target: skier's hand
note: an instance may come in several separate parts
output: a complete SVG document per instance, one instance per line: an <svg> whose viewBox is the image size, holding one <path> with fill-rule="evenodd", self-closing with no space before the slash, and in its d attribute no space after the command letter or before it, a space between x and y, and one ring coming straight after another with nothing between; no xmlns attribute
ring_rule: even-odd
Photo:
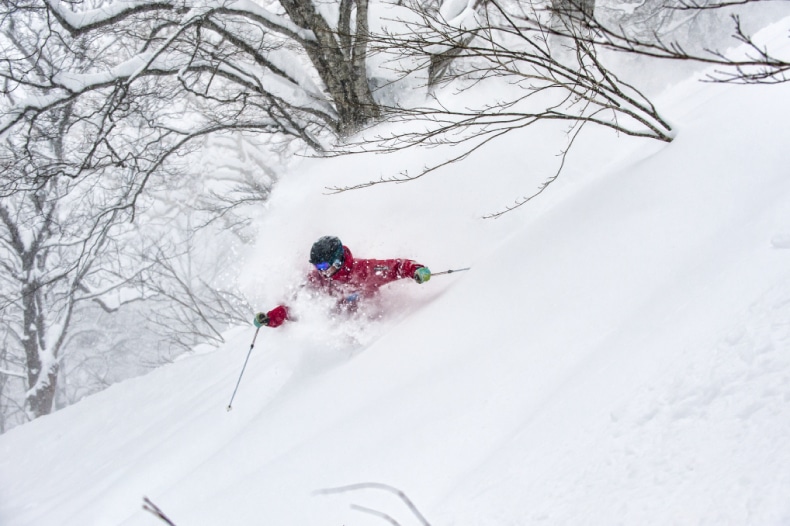
<svg viewBox="0 0 790 526"><path fill-rule="evenodd" d="M259 312L255 316L253 323L258 328L269 325L269 317L267 313Z"/></svg>
<svg viewBox="0 0 790 526"><path fill-rule="evenodd" d="M264 326L274 328L278 327L288 320L294 320L289 315L287 307L283 305L280 305L265 313L260 312L255 315L253 322L257 328Z"/></svg>
<svg viewBox="0 0 790 526"><path fill-rule="evenodd" d="M413 277L418 284L424 283L430 280L431 272L429 268L425 267L419 267L415 272Z"/></svg>

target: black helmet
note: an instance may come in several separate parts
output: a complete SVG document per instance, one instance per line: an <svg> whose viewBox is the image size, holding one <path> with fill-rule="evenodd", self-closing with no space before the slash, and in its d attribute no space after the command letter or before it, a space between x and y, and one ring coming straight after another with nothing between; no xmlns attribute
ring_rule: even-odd
<svg viewBox="0 0 790 526"><path fill-rule="evenodd" d="M344 251L342 243L339 238L332 236L323 236L313 244L310 254L310 264L317 265L323 263L327 263L331 265L341 266L344 260Z"/></svg>

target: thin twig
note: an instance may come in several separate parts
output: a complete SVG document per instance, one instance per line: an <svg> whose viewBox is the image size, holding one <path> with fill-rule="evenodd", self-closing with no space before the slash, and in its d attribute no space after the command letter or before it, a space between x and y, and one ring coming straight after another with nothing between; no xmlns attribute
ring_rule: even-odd
<svg viewBox="0 0 790 526"><path fill-rule="evenodd" d="M176 526L175 523L170 520L158 506L151 501L148 497L144 497L143 509L151 513L170 526Z"/></svg>
<svg viewBox="0 0 790 526"><path fill-rule="evenodd" d="M316 494L327 495L343 493L368 489L373 489L385 491L395 495L408 507L411 512L418 520L422 526L431 526L430 522L424 517L417 507L407 496L404 492L397 488L386 484L373 482L375 483L362 483L333 488L329 488L317 491ZM398 524L395 520L383 513L378 511L356 505L352 505L352 509L374 514L396 525Z"/></svg>

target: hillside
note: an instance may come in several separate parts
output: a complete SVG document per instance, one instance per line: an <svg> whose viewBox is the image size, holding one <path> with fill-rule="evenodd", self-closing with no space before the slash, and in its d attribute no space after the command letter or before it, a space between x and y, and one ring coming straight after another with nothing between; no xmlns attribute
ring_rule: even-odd
<svg viewBox="0 0 790 526"><path fill-rule="evenodd" d="M534 190L552 169L552 157L530 153L551 150L562 130L532 131L512 135L434 175L403 185L380 185L367 190L325 196L324 187L364 181L429 162L436 151L304 160L297 172L282 181L260 218L261 239L247 257L243 280L263 311L281 300L307 269L308 246L320 235L337 234L359 257L410 257L438 270L470 266L472 271L435 278L426 284L403 283L384 291L379 319L327 320L320 304L300 302L300 322L260 333L231 412L225 410L254 333L253 326L236 328L220 350L195 353L145 376L122 382L77 404L0 435L0 524L11 526L163 525L140 507L146 495L179 526L238 525L383 525L384 518L348 507L352 503L385 513L405 526L419 522L391 493L373 488L316 496L316 490L372 481L403 489L433 526L549 524L553 525L786 524L790 521L790 223L790 182L787 153L790 84L756 87L701 84L692 79L668 89L657 102L679 133L671 145L638 141L591 129L574 151L564 175L539 199L497 221L479 218Z"/></svg>

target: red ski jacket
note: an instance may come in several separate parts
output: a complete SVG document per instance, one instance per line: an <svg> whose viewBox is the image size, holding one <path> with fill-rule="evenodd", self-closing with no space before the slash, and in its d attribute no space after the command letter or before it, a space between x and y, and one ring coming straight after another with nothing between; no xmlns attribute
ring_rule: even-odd
<svg viewBox="0 0 790 526"><path fill-rule="evenodd" d="M415 271L424 266L411 260L405 259L388 259L384 260L366 259L355 259L348 247L344 246L344 262L342 267L330 277L325 277L317 270L313 270L307 277L306 286L314 290L320 291L338 298L340 305L351 296L356 295L361 298L367 298L376 294L381 286L400 279L413 278ZM288 319L288 308L284 305L280 305L267 313L269 320L268 327L278 327Z"/></svg>

